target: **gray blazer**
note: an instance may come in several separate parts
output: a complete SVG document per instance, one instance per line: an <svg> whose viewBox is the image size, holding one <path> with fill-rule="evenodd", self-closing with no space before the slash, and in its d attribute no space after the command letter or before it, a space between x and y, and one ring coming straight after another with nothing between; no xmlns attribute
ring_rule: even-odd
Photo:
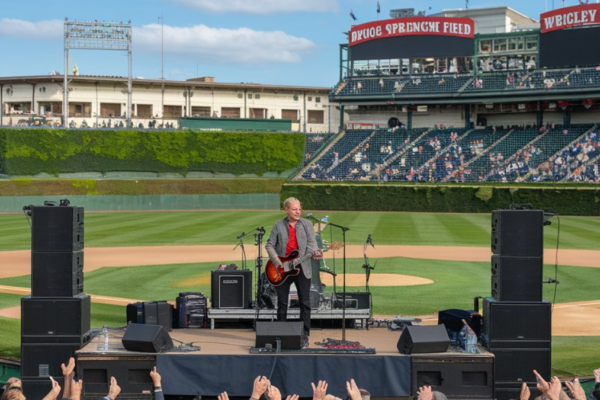
<svg viewBox="0 0 600 400"><path fill-rule="evenodd" d="M298 249L300 254L295 264L300 263L305 276L310 280L312 277L311 257L318 248L312 223L308 219L300 218L296 225L296 237L298 245ZM271 260L276 266L280 266L281 263L277 256L285 256L285 253L288 241L288 219L287 217L275 222L265 246Z"/></svg>

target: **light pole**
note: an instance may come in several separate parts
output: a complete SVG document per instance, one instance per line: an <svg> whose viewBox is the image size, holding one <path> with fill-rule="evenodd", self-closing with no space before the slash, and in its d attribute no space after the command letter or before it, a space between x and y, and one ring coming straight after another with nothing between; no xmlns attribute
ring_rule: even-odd
<svg viewBox="0 0 600 400"><path fill-rule="evenodd" d="M161 22L161 110L162 124L164 127L164 101L165 89L164 66L164 17L162 16L158 18Z"/></svg>

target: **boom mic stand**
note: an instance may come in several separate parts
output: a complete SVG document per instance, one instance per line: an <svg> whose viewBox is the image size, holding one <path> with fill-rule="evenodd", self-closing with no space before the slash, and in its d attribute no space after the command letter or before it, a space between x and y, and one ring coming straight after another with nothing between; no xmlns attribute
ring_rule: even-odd
<svg viewBox="0 0 600 400"><path fill-rule="evenodd" d="M236 238L240 241L239 242L233 249L234 251L237 247L241 247L242 253L242 270L246 270L247 268L247 263L246 261L247 259L244 246L243 239L246 235L246 234L247 233L243 232Z"/></svg>
<svg viewBox="0 0 600 400"><path fill-rule="evenodd" d="M370 265L369 259L367 255L367 246L370 244L374 249L375 247L372 241L371 234L369 234L365 242L363 249L363 253L365 262L362 267L363 268L365 269L366 279L366 292L368 293L370 292L369 283L370 276L371 270L374 270L374 267Z"/></svg>

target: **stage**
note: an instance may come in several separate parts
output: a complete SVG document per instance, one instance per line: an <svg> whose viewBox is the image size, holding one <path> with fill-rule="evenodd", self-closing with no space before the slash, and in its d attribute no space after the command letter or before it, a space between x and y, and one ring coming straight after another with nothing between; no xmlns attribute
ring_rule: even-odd
<svg viewBox="0 0 600 400"><path fill-rule="evenodd" d="M254 379L259 375L270 377L272 384L278 387L283 395L294 394L309 398L313 396L311 382L326 380L329 384L329 393L342 398L347 398L345 382L353 378L360 388L368 390L373 398L408 397L416 392L417 375L413 369L426 370L424 377L432 378L432 386L438 383L449 398L493 399L493 355L480 348L478 354L462 353L452 350L443 353L411 355L400 354L396 348L401 332L380 328L368 329L346 329L346 340L359 342L365 347L375 349L375 354L344 354L338 348L323 354L323 347L314 344L328 338L342 339L342 330L311 329L310 349L283 353L250 354L250 350L255 344L255 332L250 329L181 329L170 332L176 348L169 352L160 354L131 352L124 349L121 342L122 332L112 331L108 352L98 352L96 339L77 352L77 367L79 376L84 382L85 398L106 394L107 383L114 375L122 388L121 398L139 398L150 394L151 384L148 371L155 364L162 377L162 386L166 395L208 396L213 397L226 390L230 397L249 397ZM453 393L449 384L458 385L465 373L478 377L469 380L463 388L458 388L459 393ZM180 342L200 347L200 350L186 351L177 348ZM311 349L321 349L318 354Z"/></svg>

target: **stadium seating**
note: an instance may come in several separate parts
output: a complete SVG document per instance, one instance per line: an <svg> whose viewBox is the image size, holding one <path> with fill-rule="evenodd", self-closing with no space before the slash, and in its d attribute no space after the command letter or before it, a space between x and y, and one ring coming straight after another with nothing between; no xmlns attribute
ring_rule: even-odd
<svg viewBox="0 0 600 400"><path fill-rule="evenodd" d="M305 141L305 148L304 152L305 154L304 161L304 165L307 165L310 160L311 160L317 151L327 143L334 136L330 134L311 134L307 133Z"/></svg>

